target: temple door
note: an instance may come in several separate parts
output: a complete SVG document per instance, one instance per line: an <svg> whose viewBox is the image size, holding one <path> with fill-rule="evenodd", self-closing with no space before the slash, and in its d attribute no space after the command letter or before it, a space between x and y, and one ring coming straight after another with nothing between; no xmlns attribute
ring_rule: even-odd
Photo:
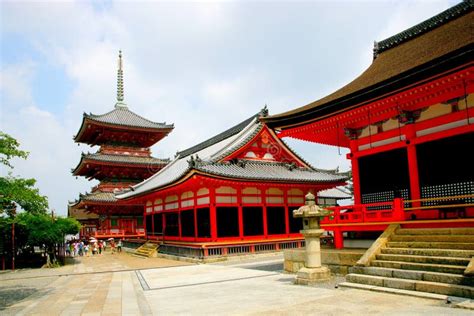
<svg viewBox="0 0 474 316"><path fill-rule="evenodd" d="M122 225L121 229L123 230L125 234L131 234L135 233L135 221L132 219L122 219L121 223Z"/></svg>

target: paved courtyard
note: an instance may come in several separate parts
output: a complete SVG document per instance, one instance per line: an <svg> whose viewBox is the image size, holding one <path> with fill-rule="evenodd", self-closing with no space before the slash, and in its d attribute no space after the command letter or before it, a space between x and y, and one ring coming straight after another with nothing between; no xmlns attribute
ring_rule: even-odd
<svg viewBox="0 0 474 316"><path fill-rule="evenodd" d="M314 287L297 286L292 284L293 276L282 272L282 257L273 255L213 264L193 264L159 258L149 259L135 258L125 253L114 255L108 253L101 256L77 258L67 265L57 269L34 269L0 273L0 315L192 315L300 315L315 314L338 315L354 314L415 315L472 315L472 310L455 308L441 301L350 289L334 288L338 282L342 282L343 278L339 277L330 282Z"/></svg>

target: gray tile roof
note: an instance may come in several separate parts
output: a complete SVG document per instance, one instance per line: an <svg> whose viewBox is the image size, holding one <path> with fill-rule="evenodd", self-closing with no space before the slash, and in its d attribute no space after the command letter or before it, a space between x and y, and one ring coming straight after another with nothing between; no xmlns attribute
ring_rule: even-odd
<svg viewBox="0 0 474 316"><path fill-rule="evenodd" d="M248 161L244 168L240 167L238 163L231 164L226 162L220 163L222 159L230 155L247 144L265 125L259 121L259 115L255 115L245 121L209 140L179 153L173 161L150 178L132 187L131 191L116 195L119 199L128 198L161 188L171 184L184 176L193 169L213 175L239 179L296 182L320 182L343 181L348 177L327 172L323 172L309 168L293 168L284 163L261 162ZM192 158L196 163L190 163Z"/></svg>
<svg viewBox="0 0 474 316"><path fill-rule="evenodd" d="M136 156L128 155L117 155L107 154L96 153L92 154L84 154L84 159L100 161L116 163L138 164L147 165L165 165L171 161L168 159L162 159L151 157Z"/></svg>
<svg viewBox="0 0 474 316"><path fill-rule="evenodd" d="M396 46L415 37L427 32L471 11L474 7L474 0L467 0L460 3L410 28L379 42L375 42L374 52L374 56L394 46Z"/></svg>
<svg viewBox="0 0 474 316"><path fill-rule="evenodd" d="M84 194L80 194L80 199L81 201L102 202L113 203L117 201L117 199L114 194L113 192L103 192L98 190L91 193Z"/></svg>
<svg viewBox="0 0 474 316"><path fill-rule="evenodd" d="M220 142L240 132L244 128L251 122L258 118L259 114L255 114L257 115L253 116L237 125L211 138L207 140L189 148L185 150L178 152L177 155L183 157L191 155Z"/></svg>
<svg viewBox="0 0 474 316"><path fill-rule="evenodd" d="M306 182L325 182L344 181L347 177L334 174L321 172L308 168L298 168L286 163L276 162L252 161L243 161L235 163L224 162L220 163L206 163L198 164L195 169L212 175L229 177L230 178L254 180L259 180L293 182L297 183Z"/></svg>
<svg viewBox="0 0 474 316"><path fill-rule="evenodd" d="M88 114L84 113L84 117L93 121L109 124L116 125L131 127L147 128L154 129L170 129L174 128L174 124L168 125L165 123L160 123L154 122L142 117L135 113L131 111L126 107L116 107L115 109L107 113L100 115Z"/></svg>
<svg viewBox="0 0 474 316"><path fill-rule="evenodd" d="M144 167L150 167L163 166L169 163L171 161L168 159L160 159L152 157L146 157L123 155L116 155L96 153L92 154L88 153L87 155L83 153L80 161L76 167L72 171L73 175L80 167L84 161L89 160L103 162L107 162L113 164L133 164L140 165Z"/></svg>
<svg viewBox="0 0 474 316"><path fill-rule="evenodd" d="M321 191L318 193L318 197L323 198L345 199L349 199L353 196L342 187L336 187L334 188L333 188Z"/></svg>

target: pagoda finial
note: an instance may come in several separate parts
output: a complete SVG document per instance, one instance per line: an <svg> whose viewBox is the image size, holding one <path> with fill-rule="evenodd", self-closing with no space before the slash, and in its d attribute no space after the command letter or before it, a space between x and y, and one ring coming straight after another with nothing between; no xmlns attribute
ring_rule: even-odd
<svg viewBox="0 0 474 316"><path fill-rule="evenodd" d="M119 50L118 66L117 81L117 100L116 107L126 107L126 105L124 102L124 94L123 73L122 50Z"/></svg>

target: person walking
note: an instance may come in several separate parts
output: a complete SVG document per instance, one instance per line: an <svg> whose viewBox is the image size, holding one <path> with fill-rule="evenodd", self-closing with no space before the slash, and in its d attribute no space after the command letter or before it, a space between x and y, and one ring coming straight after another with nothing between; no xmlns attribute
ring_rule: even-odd
<svg viewBox="0 0 474 316"><path fill-rule="evenodd" d="M117 250L120 254L122 251L122 239L119 239L117 246Z"/></svg>

